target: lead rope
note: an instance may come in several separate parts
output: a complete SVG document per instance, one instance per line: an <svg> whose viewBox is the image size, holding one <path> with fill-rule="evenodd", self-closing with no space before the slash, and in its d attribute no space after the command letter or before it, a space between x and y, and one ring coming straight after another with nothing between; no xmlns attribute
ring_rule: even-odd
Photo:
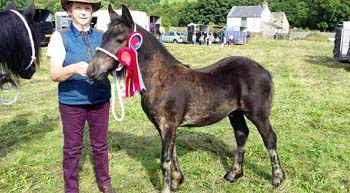
<svg viewBox="0 0 350 193"><path fill-rule="evenodd" d="M119 82L117 79L116 70L115 70L111 73L113 74L112 87L111 89L112 93L112 114L113 116L116 121L120 122L124 119L125 115L125 110L124 105L122 99L122 92L120 87ZM117 89L118 99L121 111L121 115L119 118L116 114L115 109L115 86Z"/></svg>
<svg viewBox="0 0 350 193"><path fill-rule="evenodd" d="M122 70L123 67L124 66L119 63L119 65L112 73L113 76L111 88L112 96L112 114L115 120L119 122L120 122L124 119L125 115L125 110L124 105L122 99L123 96L122 93L119 83L117 79L116 71L118 71ZM117 91L118 97L118 99L121 111L121 115L119 118L116 114L115 109L115 86ZM119 61L117 56L116 56L108 51L100 47L96 47L96 51L100 51L104 53L112 58L117 61ZM136 25L134 25L134 31L136 31Z"/></svg>
<svg viewBox="0 0 350 193"><path fill-rule="evenodd" d="M123 65L119 64L118 68L112 72L113 76L111 88L112 96L112 114L115 120L119 122L120 122L124 119L125 115L125 110L124 105L122 99L122 92L119 84L117 78L116 71L120 71L123 67ZM116 88L118 96L118 99L121 111L121 115L119 118L116 114L115 107L115 88ZM99 51L100 51L111 57L117 61L118 61L118 59L117 57L106 50L100 47L97 47L96 50Z"/></svg>
<svg viewBox="0 0 350 193"><path fill-rule="evenodd" d="M112 114L115 120L119 122L120 122L124 119L125 113L124 105L123 104L121 91L120 86L117 79L116 72L121 70L123 66L121 65L119 65L117 69L113 71L113 78L111 83L112 101ZM118 98L121 110L121 115L119 118L116 114L115 107L115 87L117 88ZM106 50L100 47L96 47L96 50L104 52L106 54L114 59L118 61L118 58L110 53ZM89 47L89 46L86 40L86 33L84 34L83 32L83 39L85 44ZM85 39L84 37L85 35Z"/></svg>
<svg viewBox="0 0 350 193"><path fill-rule="evenodd" d="M5 100L4 101L0 95L0 103L7 106L14 104L17 100L19 93L19 89L18 85L16 81L8 77L7 77L1 73L1 69L0 71L0 90L9 90L15 87L16 93L14 97L11 101L7 102ZM9 86L4 86L4 85L1 81L4 81L4 83L11 83L11 87ZM7 78L8 78L8 80L4 80Z"/></svg>
<svg viewBox="0 0 350 193"><path fill-rule="evenodd" d="M36 59L35 54L35 49L34 42L33 38L32 33L28 24L25 19L19 12L15 10L10 10L14 13L21 19L25 26L27 30L29 37L31 45L32 54L31 58L31 62L29 64L25 69L25 70L29 69L35 60Z"/></svg>

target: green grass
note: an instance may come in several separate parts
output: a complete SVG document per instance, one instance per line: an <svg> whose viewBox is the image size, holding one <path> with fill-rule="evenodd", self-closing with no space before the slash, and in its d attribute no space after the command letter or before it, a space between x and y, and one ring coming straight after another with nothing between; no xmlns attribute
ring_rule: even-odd
<svg viewBox="0 0 350 193"><path fill-rule="evenodd" d="M177 136L177 150L180 163L185 177L185 181L178 193L281 192L295 193L306 192L350 192L350 135L349 131L350 123L350 64L335 62L332 57L333 43L322 41L276 41L254 38L243 46L231 46L223 48L217 45L207 46L171 44L165 45L177 59L193 68L209 65L226 56L241 55L254 59L267 68L273 75L275 93L272 107L271 122L278 137L278 150L287 178L280 188L273 189L271 183L271 169L268 154L256 129L249 123L251 130L246 149L244 166L245 176L233 184L225 182L222 177L229 168L236 146L233 140L233 132L227 119L211 126L199 128L179 128ZM31 80L20 80L20 95L16 104L11 106L0 106L0 192L13 193L42 193L63 192L63 184L61 166L63 139L57 101L57 83L50 82L47 61L44 57L41 67ZM160 139L157 132L141 110L140 97L124 100L127 109L125 120L120 123L110 120L109 140L110 144L110 172L114 186L122 193L159 192L162 179L160 167ZM81 162L80 183L82 193L98 192L94 176L87 133ZM42 55L46 55L44 47Z"/></svg>

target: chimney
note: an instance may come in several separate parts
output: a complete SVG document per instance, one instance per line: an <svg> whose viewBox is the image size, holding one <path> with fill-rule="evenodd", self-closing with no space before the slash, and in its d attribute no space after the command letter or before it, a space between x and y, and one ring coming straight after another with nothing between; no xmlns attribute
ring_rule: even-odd
<svg viewBox="0 0 350 193"><path fill-rule="evenodd" d="M268 8L268 2L265 0L263 3L263 8L265 8L263 9Z"/></svg>

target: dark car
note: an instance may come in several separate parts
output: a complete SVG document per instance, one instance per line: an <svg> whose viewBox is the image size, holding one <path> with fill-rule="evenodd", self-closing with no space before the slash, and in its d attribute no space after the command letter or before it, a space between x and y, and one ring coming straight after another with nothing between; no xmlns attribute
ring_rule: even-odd
<svg viewBox="0 0 350 193"><path fill-rule="evenodd" d="M46 45L50 42L49 41L54 29L54 25L52 21L52 15L50 10L44 9L36 9L34 17L34 27L35 27L38 34L38 37L41 45Z"/></svg>
<svg viewBox="0 0 350 193"><path fill-rule="evenodd" d="M51 11L46 9L37 9L36 8L35 13L33 20L34 27L38 35L38 40L39 38L40 45L44 46L48 44L50 40L50 38L54 30L54 24L53 24ZM24 11L22 10L17 10L21 13Z"/></svg>

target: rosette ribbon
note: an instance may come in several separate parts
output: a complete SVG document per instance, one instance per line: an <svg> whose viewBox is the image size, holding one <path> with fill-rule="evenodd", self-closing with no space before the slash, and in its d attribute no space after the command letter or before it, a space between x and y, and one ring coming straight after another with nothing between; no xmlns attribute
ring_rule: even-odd
<svg viewBox="0 0 350 193"><path fill-rule="evenodd" d="M131 97L136 93L134 92L139 92L146 88L145 87L141 74L138 61L138 55L137 51L141 46L143 41L143 37L141 33L135 31L130 34L129 35L127 39L127 46L122 48L118 50L117 55L118 61L119 59L120 64L126 66L127 71L125 95L127 97Z"/></svg>

